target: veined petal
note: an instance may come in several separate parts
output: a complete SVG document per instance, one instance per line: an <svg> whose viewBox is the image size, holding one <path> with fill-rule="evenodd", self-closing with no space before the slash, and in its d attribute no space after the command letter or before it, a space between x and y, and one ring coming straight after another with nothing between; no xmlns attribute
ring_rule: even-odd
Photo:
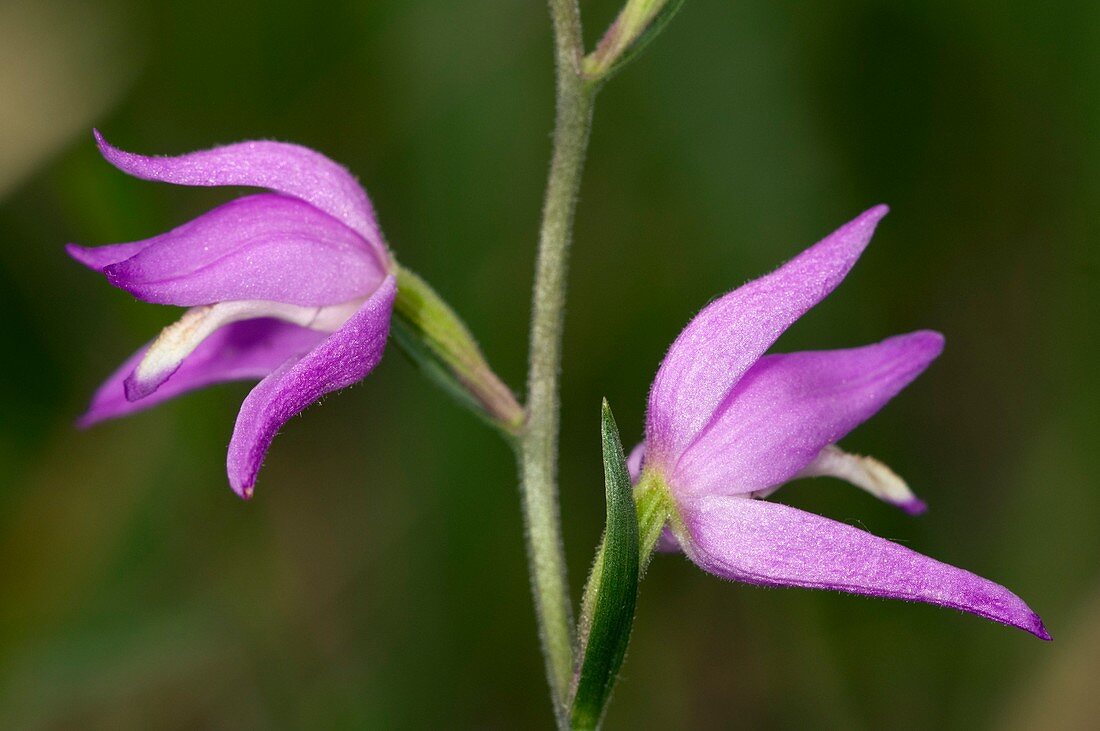
<svg viewBox="0 0 1100 731"><path fill-rule="evenodd" d="M1000 585L969 572L935 560L861 530L787 506L736 496L706 496L687 501L680 506L686 530L682 542L689 557L705 571L729 580L767 586L786 586L821 589L927 603L953 608L1025 630L1044 640L1050 639L1039 617L1019 597Z"/></svg>
<svg viewBox="0 0 1100 731"><path fill-rule="evenodd" d="M231 487L243 498L251 497L258 471L274 436L284 423L326 394L357 382L369 374L381 359L388 334L396 291L395 280L392 274L347 322L311 351L300 358L292 358L256 386L242 404L228 451L227 469Z"/></svg>
<svg viewBox="0 0 1100 731"><path fill-rule="evenodd" d="M104 420L120 417L145 409L189 391L220 382L259 379L268 375L293 355L307 352L327 337L324 333L271 319L258 319L228 324L203 341L156 392L138 401L127 400L124 383L145 356L149 345L143 347L114 372L96 392L87 411L78 421L80 426L86 427Z"/></svg>
<svg viewBox="0 0 1100 731"><path fill-rule="evenodd" d="M651 458L667 466L676 460L685 447L708 425L714 412L742 376L793 322L827 296L845 277L870 240L878 222L888 211L886 205L874 207L806 250L774 272L742 286L708 305L688 324L669 349L652 384L647 408L647 442Z"/></svg>
<svg viewBox="0 0 1100 731"><path fill-rule="evenodd" d="M94 134L101 153L107 161L122 171L139 178L190 186L250 186L267 188L305 201L347 225L369 242L384 259L388 259L372 206L363 188L346 169L318 152L294 144L271 141L248 141L177 156L145 156L120 150L110 145L96 129Z"/></svg>
<svg viewBox="0 0 1100 731"><path fill-rule="evenodd" d="M359 235L329 215L296 198L267 193L240 198L223 205L167 233L146 240L91 249L69 245L69 254L94 269L101 269L111 283L144 301L181 306L194 306L229 300L269 300L309 306L328 305L370 295L385 276L385 265Z"/></svg>
<svg viewBox="0 0 1100 731"><path fill-rule="evenodd" d="M127 400L135 401L149 396L168 380L192 353L215 332L229 324L252 319L272 318L323 333L333 332L358 310L365 298L361 298L343 303L324 307L307 307L267 301L233 301L189 309L180 320L165 328L144 354L123 384Z"/></svg>
<svg viewBox="0 0 1100 731"><path fill-rule="evenodd" d="M828 476L844 480L862 489L881 500L893 504L911 515L918 515L927 511L927 505L913 493L906 482L885 464L873 457L848 453L833 444L824 448L813 461L797 474L796 477L811 477Z"/></svg>
<svg viewBox="0 0 1100 731"><path fill-rule="evenodd" d="M670 484L677 495L734 494L754 492L778 486L805 468L826 446L837 441L876 412L923 371L942 350L943 336L931 331L920 331L883 340L878 344L846 350L816 351L764 356L741 379L718 410L712 422L684 452L671 473Z"/></svg>

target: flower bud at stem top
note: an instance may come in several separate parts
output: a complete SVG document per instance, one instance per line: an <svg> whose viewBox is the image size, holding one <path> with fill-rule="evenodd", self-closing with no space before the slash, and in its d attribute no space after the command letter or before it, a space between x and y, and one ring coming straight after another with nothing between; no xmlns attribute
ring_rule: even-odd
<svg viewBox="0 0 1100 731"><path fill-rule="evenodd" d="M583 71L588 80L595 83L602 81L636 56L650 40L658 34L683 4L685 0L628 0L616 19L610 26L594 51L584 59Z"/></svg>
<svg viewBox="0 0 1100 731"><path fill-rule="evenodd" d="M395 305L392 333L396 341L426 374L458 401L510 437L518 436L524 425L524 412L509 388L496 375L489 366L472 335L456 314L421 277L400 266L397 274L398 292Z"/></svg>

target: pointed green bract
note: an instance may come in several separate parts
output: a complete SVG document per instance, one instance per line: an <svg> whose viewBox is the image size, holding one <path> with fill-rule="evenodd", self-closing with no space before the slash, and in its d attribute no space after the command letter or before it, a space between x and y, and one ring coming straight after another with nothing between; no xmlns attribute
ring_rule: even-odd
<svg viewBox="0 0 1100 731"><path fill-rule="evenodd" d="M607 515L605 532L584 595L579 634L579 666L574 681L571 723L573 729L593 729L598 727L625 655L633 622L639 580L639 534L631 481L617 427L606 399L602 407L602 435Z"/></svg>

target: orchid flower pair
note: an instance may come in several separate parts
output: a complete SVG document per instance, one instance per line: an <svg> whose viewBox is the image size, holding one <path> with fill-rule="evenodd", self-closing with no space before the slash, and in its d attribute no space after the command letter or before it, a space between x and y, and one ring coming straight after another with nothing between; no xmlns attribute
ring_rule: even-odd
<svg viewBox="0 0 1100 731"><path fill-rule="evenodd" d="M1038 616L1004 587L846 525L762 499L796 476L838 476L914 514L924 509L902 481L880 462L841 451L835 443L881 408L940 355L943 337L924 330L855 349L770 355L764 353L789 326L833 290L853 267L887 208L873 208L773 272L718 299L697 315L675 341L658 371L649 396L645 439L629 460L637 494L658 498L662 550L682 550L702 569L723 578L755 584L820 588L932 603L959 609L1049 638ZM95 248L68 246L69 254L140 300L189 308L180 319L124 363L95 394L83 425L128 414L205 385L239 379L262 379L242 403L229 448L226 468L232 488L243 497L251 496L258 470L276 432L286 421L326 394L361 380L379 363L388 336L396 292L397 265L385 245L366 193L344 168L312 150L278 142L246 142L176 157L143 157L112 147L96 132L100 152L114 166L138 178L195 186L253 186L271 191L235 199L159 237Z"/></svg>

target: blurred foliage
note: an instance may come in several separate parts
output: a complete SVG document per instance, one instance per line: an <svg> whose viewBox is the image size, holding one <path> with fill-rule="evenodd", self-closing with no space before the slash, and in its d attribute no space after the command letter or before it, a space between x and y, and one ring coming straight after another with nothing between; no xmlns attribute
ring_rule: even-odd
<svg viewBox="0 0 1100 731"><path fill-rule="evenodd" d="M464 314L499 373L521 385L533 250L553 108L549 28L541 1L262 3L255 0L88 1L1 1L0 49L32 48L0 71L0 181L11 180L0 204L0 303L8 346L0 367L0 728L543 728L550 719L528 592L511 454L494 436L444 400L394 350L366 382L295 419L276 440L252 503L239 502L225 484L222 456L245 385L222 386L84 433L71 426L99 379L176 314L133 301L64 257L62 243L130 241L170 228L236 193L163 187L126 178L98 159L87 126L93 122L125 149L172 154L251 137L296 140L349 165L369 188L394 251ZM924 326L947 333L942 361L844 445L879 456L906 477L933 509L917 521L826 479L794 486L780 495L792 504L853 523L1009 585L1045 616L1055 644L944 610L837 595L725 585L677 558L657 557L642 587L633 642L608 720L609 728L987 728L1034 718L1067 725L1095 718L1085 680L1100 676L1095 627L1100 620L1096 298L1100 172L1100 5L1086 2L773 2L690 3L650 51L601 94L578 223L565 348L562 482L565 529L576 596L603 521L598 404L609 398L627 440L640 436L646 388L666 346L707 299L766 271L875 202L894 206L871 248L840 291L783 337L783 349L851 346ZM613 0L583 2L592 42L618 9Z"/></svg>

